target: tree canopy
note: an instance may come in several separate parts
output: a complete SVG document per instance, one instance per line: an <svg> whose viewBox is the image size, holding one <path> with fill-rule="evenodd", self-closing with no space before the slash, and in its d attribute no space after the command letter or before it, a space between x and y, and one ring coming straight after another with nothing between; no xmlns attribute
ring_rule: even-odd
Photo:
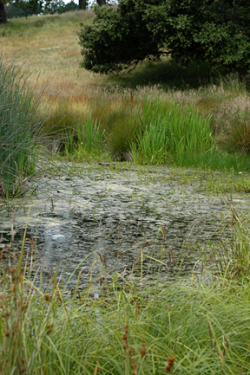
<svg viewBox="0 0 250 375"><path fill-rule="evenodd" d="M156 59L165 54L170 54L173 59L184 65L192 61L198 62L209 61L214 70L229 71L235 70L244 73L250 70L250 7L249 0L120 0L117 8L101 7L96 7L94 11L96 16L92 25L85 26L79 33L79 42L82 47L83 61L81 65L86 69L103 73L116 72L133 67L140 61L147 59Z"/></svg>
<svg viewBox="0 0 250 375"><path fill-rule="evenodd" d="M5 9L8 20L9 19L16 17L27 17L31 15L38 14L42 12L42 1L38 0L30 0L26 1L22 0L15 0L6 5Z"/></svg>

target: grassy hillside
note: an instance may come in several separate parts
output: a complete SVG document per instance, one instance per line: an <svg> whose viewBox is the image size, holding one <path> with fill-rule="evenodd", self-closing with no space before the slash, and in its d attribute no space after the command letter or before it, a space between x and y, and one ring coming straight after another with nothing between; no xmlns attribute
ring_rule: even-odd
<svg viewBox="0 0 250 375"><path fill-rule="evenodd" d="M39 86L47 85L48 93L53 87L53 90L62 90L66 93L79 85L79 88L85 81L92 82L92 74L86 73L79 69L80 51L76 34L80 27L80 23L87 23L91 22L93 15L91 11L79 11L77 12L71 12L60 15L34 16L23 18L12 19L8 24L0 26L0 40L1 50L3 57L6 62L13 62L23 70L30 73L33 82L35 83L39 74Z"/></svg>

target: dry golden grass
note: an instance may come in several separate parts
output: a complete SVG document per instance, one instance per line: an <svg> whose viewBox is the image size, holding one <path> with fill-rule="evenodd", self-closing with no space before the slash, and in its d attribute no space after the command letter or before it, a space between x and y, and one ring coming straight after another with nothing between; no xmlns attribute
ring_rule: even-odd
<svg viewBox="0 0 250 375"><path fill-rule="evenodd" d="M67 97L84 93L88 88L105 85L105 77L98 76L79 68L79 63L81 58L77 35L77 31L79 31L81 22L85 24L90 22L93 16L91 11L80 11L78 12L38 17L34 16L24 19L19 19L11 20L10 25L5 26L0 27L0 35L3 28L6 27L6 36L0 38L1 50L3 57L6 62L13 62L25 72L30 73L30 83L36 84L37 88L45 87L46 94L59 97ZM16 26L17 30L13 30L11 26Z"/></svg>

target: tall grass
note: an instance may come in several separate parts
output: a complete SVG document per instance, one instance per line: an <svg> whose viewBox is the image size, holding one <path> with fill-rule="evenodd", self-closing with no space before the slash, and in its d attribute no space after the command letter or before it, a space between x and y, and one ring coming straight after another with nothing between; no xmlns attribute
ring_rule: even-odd
<svg viewBox="0 0 250 375"><path fill-rule="evenodd" d="M146 284L142 287L136 276L137 269L143 275L143 256L135 263L132 271L126 276L117 273L112 276L104 270L96 280L90 279L84 290L79 289L80 272L76 287L69 292L64 288L57 269L52 276L49 285L45 288L34 279L34 269L28 258L30 250L33 256L34 244L31 240L31 249L21 249L19 256L8 258L8 249L1 253L1 269L2 281L1 285L0 344L0 373L18 375L23 373L30 374L107 374L122 375L149 374L204 374L209 375L248 374L250 357L249 346L250 327L249 322L250 311L249 288L249 231L244 231L245 235L237 237L242 230L242 221L236 220L233 212L235 235L229 259L224 252L224 242L214 261L215 272L208 271L205 284L193 278L180 282L172 280L166 285L161 284L160 274L153 284ZM99 298L94 298L92 288L96 288L100 277L105 281L99 289ZM223 262L217 273L218 263L223 255ZM244 273L238 272L241 263L244 268ZM194 269L190 277L198 272ZM238 265L237 270L233 271L234 265ZM78 270L84 265L84 259ZM239 251L239 247L245 251Z"/></svg>
<svg viewBox="0 0 250 375"><path fill-rule="evenodd" d="M78 127L77 129L77 133L78 141L84 148L88 153L94 152L98 152L99 154L103 151L104 135L105 131L102 131L100 127L100 122L97 121L93 122L90 116L85 123Z"/></svg>
<svg viewBox="0 0 250 375"><path fill-rule="evenodd" d="M241 112L236 114L237 115L232 116L230 128L224 130L224 136L222 139L222 147L229 152L241 152L244 154L249 156L250 152L250 126L249 109L248 107Z"/></svg>
<svg viewBox="0 0 250 375"><path fill-rule="evenodd" d="M182 106L177 104L165 103L160 103L157 101L151 104L145 103L141 120L142 129L137 139L137 144L133 143L132 146L134 160L143 164L163 164L167 162L173 162L179 166L188 153L196 156L208 152L213 152L217 149L215 140L212 136L211 130L209 122L209 118L203 118L201 114L191 106Z"/></svg>
<svg viewBox="0 0 250 375"><path fill-rule="evenodd" d="M136 116L130 116L129 118L125 118L121 116L113 125L108 137L107 142L107 148L110 153L115 160L122 161L127 159L128 155L131 151L131 142L135 139L139 129L139 122Z"/></svg>
<svg viewBox="0 0 250 375"><path fill-rule="evenodd" d="M250 238L249 221L248 217L238 213L236 209L233 206L231 209L231 216L226 218L225 222L229 221L232 228L232 237L229 241L223 240L221 246L219 247L212 248L213 255L210 255L214 258L216 267L216 272L220 275L222 275L228 279L231 279L246 282L244 281L249 280L250 260L250 249L249 240Z"/></svg>
<svg viewBox="0 0 250 375"><path fill-rule="evenodd" d="M230 127L230 133L226 136L220 134L220 143L217 142L217 134L211 122L211 115L204 116L204 114L192 105L167 102L157 100L152 102L145 100L142 112L139 116L141 124L141 128L138 133L136 141L131 142L131 146L134 162L142 164L172 164L182 167L194 167L224 170L234 170L236 171L249 170L249 161L242 151L247 153L248 137L248 126L245 122L241 122L236 129ZM238 131L244 128L245 132ZM224 147L220 147L223 143Z"/></svg>
<svg viewBox="0 0 250 375"><path fill-rule="evenodd" d="M101 130L100 122L96 121L92 121L91 116L84 122L81 122L73 128L65 130L65 136L63 140L66 155L72 154L73 156L77 156L83 152L83 154L95 156L100 156L103 152L105 131Z"/></svg>
<svg viewBox="0 0 250 375"><path fill-rule="evenodd" d="M45 122L44 131L58 142L65 145L61 149L66 151L67 157L75 160L88 159L91 154L93 160L107 157L107 152L115 160L132 160L136 163L147 164L172 164L176 166L202 168L216 170L233 170L238 171L249 170L249 164L247 155L248 135L247 108L241 112L234 110L235 114L230 117L230 124L219 120L211 110L215 104L205 98L192 105L168 99L164 100L160 99L153 100L149 97L135 99L131 91L121 96L116 93L112 96L107 94L100 100L101 91L92 97L85 95L73 96L71 103L66 104L64 99L58 103L49 119ZM88 129L95 133L87 135ZM97 148L93 148L93 144L99 144ZM80 112L83 106L86 113ZM95 135L97 137L95 141L91 138ZM232 121L235 117L235 125ZM92 144L91 148L86 144Z"/></svg>
<svg viewBox="0 0 250 375"><path fill-rule="evenodd" d="M74 160L81 160L92 156L93 158L98 157L103 154L105 135L105 129L102 129L100 122L97 118L93 119L90 114L86 113L83 115L79 113L79 109L82 105L81 101L74 107L72 103L74 103L74 97L72 99L71 105L67 103L54 104L55 109L51 109L50 113L43 125L42 134L43 134L44 142L48 149L54 152L58 152ZM84 97L84 101L88 100Z"/></svg>
<svg viewBox="0 0 250 375"><path fill-rule="evenodd" d="M12 65L5 65L0 58L0 177L2 194L7 198L19 191L20 184L27 174L33 173L36 161L35 154L33 151L43 120L38 110L39 98L34 95L34 91L28 86L25 77L21 76L17 69Z"/></svg>

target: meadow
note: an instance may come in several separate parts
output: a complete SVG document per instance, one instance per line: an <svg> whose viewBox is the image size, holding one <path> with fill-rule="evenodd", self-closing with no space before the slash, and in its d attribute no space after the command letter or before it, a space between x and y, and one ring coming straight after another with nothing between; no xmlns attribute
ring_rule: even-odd
<svg viewBox="0 0 250 375"><path fill-rule="evenodd" d="M248 169L249 137L249 77L240 77L235 73L226 76L212 75L208 64L197 66L191 64L186 68L179 66L169 59L164 59L157 63L147 62L143 63L130 73L118 76L108 76L92 73L80 68L81 54L77 33L82 25L92 22L93 15L90 10L66 14L13 20L0 30L2 55L6 63L12 62L24 74L29 76L29 84L40 99L40 109L46 116L40 134L49 149L56 149L68 159L79 161L89 159L128 160L143 164L168 164L180 167L199 167L209 169L242 171Z"/></svg>
<svg viewBox="0 0 250 375"><path fill-rule="evenodd" d="M0 191L4 205L12 197L22 192L22 185L27 177L35 175L40 153L47 152L48 161L92 163L103 161L125 161L137 164L162 165L201 170L209 175L214 171L221 171L217 181L215 175L206 188L214 193L218 185L222 191L249 193L249 166L250 138L249 107L249 77L240 77L236 74L224 76L211 75L209 65L181 67L168 59L153 63L146 61L129 74L118 76L102 76L79 68L81 57L77 34L82 24L90 23L94 17L90 10L72 13L15 19L0 28L1 59L0 68ZM29 251L25 250L25 234L20 250L12 244L1 248L0 337L0 374L162 374L248 374L250 369L249 334L249 238L248 218L232 209L231 220L232 240L211 248L209 263L204 257L199 273L194 269L188 279L176 281L175 274L168 285L162 285L159 277L153 285L144 283L143 249L128 278L116 273L111 278L104 267L100 278L90 279L89 287L78 291L78 284L69 292L60 268L54 272L45 290L42 285L42 275L36 267L35 244L31 241ZM92 294L92 285L99 285L99 298ZM246 177L243 185L237 180L240 172ZM153 259L160 271L161 257ZM79 274L84 259L74 273ZM160 253L165 251L163 243Z"/></svg>

